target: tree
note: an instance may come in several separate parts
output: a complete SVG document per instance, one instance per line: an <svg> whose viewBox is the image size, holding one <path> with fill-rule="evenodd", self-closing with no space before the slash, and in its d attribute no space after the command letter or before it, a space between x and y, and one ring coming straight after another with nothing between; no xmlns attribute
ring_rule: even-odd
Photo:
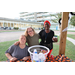
<svg viewBox="0 0 75 75"><path fill-rule="evenodd" d="M72 16L70 20L70 24L74 26L75 26L75 16Z"/></svg>
<svg viewBox="0 0 75 75"><path fill-rule="evenodd" d="M51 22L55 23L59 23L58 22L62 15L60 11L59 13L49 15L54 17L56 18L51 19Z"/></svg>

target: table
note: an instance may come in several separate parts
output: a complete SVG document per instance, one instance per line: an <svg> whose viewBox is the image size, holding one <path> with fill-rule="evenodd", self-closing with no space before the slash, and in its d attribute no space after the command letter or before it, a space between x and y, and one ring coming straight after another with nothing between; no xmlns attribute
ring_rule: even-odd
<svg viewBox="0 0 75 75"><path fill-rule="evenodd" d="M47 57L45 62L73 62L71 59L64 55L56 55L58 56L53 56L53 60L51 57ZM26 59L28 60L19 60L15 62L31 62L31 59Z"/></svg>
<svg viewBox="0 0 75 75"><path fill-rule="evenodd" d="M47 57L46 60L46 62L73 62L71 59L64 55L56 55L58 56L54 56L52 61L51 57Z"/></svg>

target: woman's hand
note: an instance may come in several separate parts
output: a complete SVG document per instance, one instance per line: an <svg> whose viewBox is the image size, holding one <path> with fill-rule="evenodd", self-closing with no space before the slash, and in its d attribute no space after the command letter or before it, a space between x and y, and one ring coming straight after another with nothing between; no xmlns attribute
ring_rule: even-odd
<svg viewBox="0 0 75 75"><path fill-rule="evenodd" d="M30 56L26 57L25 57L21 60L25 60L30 59Z"/></svg>
<svg viewBox="0 0 75 75"><path fill-rule="evenodd" d="M21 42L18 41L13 44L16 45L17 45Z"/></svg>
<svg viewBox="0 0 75 75"><path fill-rule="evenodd" d="M52 39L54 42L58 42L58 39L53 37Z"/></svg>
<svg viewBox="0 0 75 75"><path fill-rule="evenodd" d="M12 57L9 53L7 53L5 54L8 59L12 62L17 60L17 58L16 57Z"/></svg>
<svg viewBox="0 0 75 75"><path fill-rule="evenodd" d="M12 62L16 61L18 59L15 57L13 57L9 60Z"/></svg>

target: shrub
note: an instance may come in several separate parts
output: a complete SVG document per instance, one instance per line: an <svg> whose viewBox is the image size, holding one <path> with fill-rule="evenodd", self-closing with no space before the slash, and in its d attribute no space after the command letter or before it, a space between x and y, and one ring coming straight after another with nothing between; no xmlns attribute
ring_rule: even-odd
<svg viewBox="0 0 75 75"><path fill-rule="evenodd" d="M18 30L20 28L18 27L14 27L15 30Z"/></svg>

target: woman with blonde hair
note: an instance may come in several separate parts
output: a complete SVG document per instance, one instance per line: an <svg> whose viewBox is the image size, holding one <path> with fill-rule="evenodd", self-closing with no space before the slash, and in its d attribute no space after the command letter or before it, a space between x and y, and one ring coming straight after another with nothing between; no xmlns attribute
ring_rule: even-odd
<svg viewBox="0 0 75 75"><path fill-rule="evenodd" d="M22 60L26 60L30 58L30 55L28 51L28 46L25 45L26 41L26 36L25 35L21 35L19 39L19 45L15 45L17 46L13 45L9 47L9 48L5 53L5 54L8 59L8 61L12 61L10 62L16 61L22 59Z"/></svg>
<svg viewBox="0 0 75 75"><path fill-rule="evenodd" d="M28 34L28 30L32 30L34 34L37 34L33 28L31 27L30 27L26 29L24 33L26 37L27 36L30 35Z"/></svg>
<svg viewBox="0 0 75 75"><path fill-rule="evenodd" d="M26 41L28 44L28 46L39 45L39 40L40 38L39 33L38 35L32 27L28 27L30 28L27 28L25 32L24 33L25 37L26 36L27 41ZM20 44L19 43L19 41L14 44L16 45Z"/></svg>

